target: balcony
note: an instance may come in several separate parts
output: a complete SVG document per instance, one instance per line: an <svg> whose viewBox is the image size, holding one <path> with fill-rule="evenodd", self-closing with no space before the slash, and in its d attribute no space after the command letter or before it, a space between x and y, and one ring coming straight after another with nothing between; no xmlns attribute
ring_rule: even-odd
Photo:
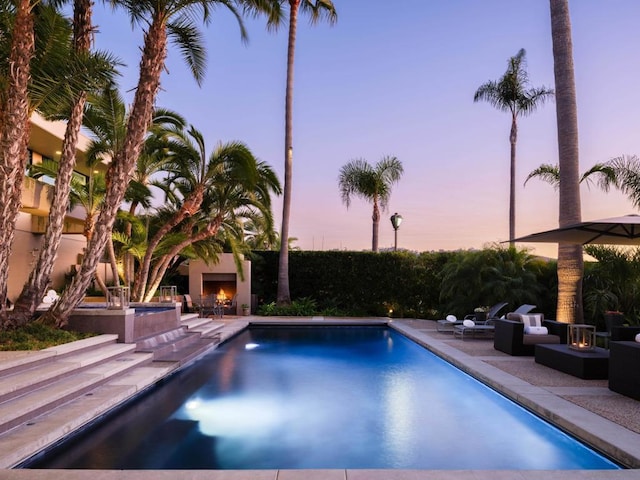
<svg viewBox="0 0 640 480"><path fill-rule="evenodd" d="M48 217L53 191L53 187L30 177L25 177L24 180L22 194L22 204L21 211L31 214L31 232L35 234L44 234L48 223ZM84 228L84 212L82 208L76 206L70 214L66 216L63 229L63 234L83 234Z"/></svg>
<svg viewBox="0 0 640 480"><path fill-rule="evenodd" d="M32 215L40 215L47 216L50 208L53 191L52 187L33 178L25 176L22 191L22 206L21 210Z"/></svg>

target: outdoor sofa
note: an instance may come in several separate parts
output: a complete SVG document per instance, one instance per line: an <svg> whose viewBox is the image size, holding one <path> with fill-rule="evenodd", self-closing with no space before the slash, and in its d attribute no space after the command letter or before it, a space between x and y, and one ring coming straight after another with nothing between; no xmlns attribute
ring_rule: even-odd
<svg viewBox="0 0 640 480"><path fill-rule="evenodd" d="M513 313L508 313L506 319L496 319L494 322L494 349L498 350L513 356L533 356L535 353L535 344L567 344L567 324L551 320L544 319L542 314L530 314L526 315ZM533 334L525 333L525 325L532 316L536 316L542 326L547 328L548 334Z"/></svg>
<svg viewBox="0 0 640 480"><path fill-rule="evenodd" d="M612 330L611 340L609 344L610 349L609 354L609 389L613 391L640 401L640 343L635 340L636 335L640 334L640 327L617 327Z"/></svg>

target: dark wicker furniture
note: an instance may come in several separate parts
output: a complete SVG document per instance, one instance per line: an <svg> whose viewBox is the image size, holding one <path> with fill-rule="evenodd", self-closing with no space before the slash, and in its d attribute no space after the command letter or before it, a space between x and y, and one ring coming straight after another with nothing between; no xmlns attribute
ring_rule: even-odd
<svg viewBox="0 0 640 480"><path fill-rule="evenodd" d="M609 343L610 349L609 374L609 389L613 391L640 401L640 343L633 341L612 341Z"/></svg>
<svg viewBox="0 0 640 480"><path fill-rule="evenodd" d="M593 350L584 352L571 349L566 344L560 345L544 345L538 344L535 348L535 361L540 364L583 379L607 379L609 370L609 352L605 349L597 347Z"/></svg>
<svg viewBox="0 0 640 480"><path fill-rule="evenodd" d="M640 333L640 326L614 326L611 331L610 341L633 341L636 335Z"/></svg>
<svg viewBox="0 0 640 480"><path fill-rule="evenodd" d="M495 327L494 334L494 348L498 350L513 356L531 356L535 354L535 348L536 344L567 344L567 324L551 320L543 320L542 325L548 328L549 335L532 335L524 334L524 324L518 321L503 319L496 319L494 322Z"/></svg>

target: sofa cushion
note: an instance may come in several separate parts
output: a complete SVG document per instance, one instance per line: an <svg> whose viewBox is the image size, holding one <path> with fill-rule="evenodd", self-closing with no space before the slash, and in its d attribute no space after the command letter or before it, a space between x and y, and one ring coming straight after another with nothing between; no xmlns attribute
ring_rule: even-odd
<svg viewBox="0 0 640 480"><path fill-rule="evenodd" d="M523 345L548 344L560 344L560 337L556 335L539 335L523 334Z"/></svg>
<svg viewBox="0 0 640 480"><path fill-rule="evenodd" d="M549 334L548 328L544 326L525 326L524 329L524 334L541 335L545 335Z"/></svg>

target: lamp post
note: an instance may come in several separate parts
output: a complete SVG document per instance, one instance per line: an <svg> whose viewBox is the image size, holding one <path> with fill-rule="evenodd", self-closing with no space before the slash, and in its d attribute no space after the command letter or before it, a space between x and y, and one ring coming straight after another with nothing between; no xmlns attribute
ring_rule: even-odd
<svg viewBox="0 0 640 480"><path fill-rule="evenodd" d="M403 217L396 212L390 218L390 220L394 230L394 251L397 251L397 233L401 223L403 219Z"/></svg>

